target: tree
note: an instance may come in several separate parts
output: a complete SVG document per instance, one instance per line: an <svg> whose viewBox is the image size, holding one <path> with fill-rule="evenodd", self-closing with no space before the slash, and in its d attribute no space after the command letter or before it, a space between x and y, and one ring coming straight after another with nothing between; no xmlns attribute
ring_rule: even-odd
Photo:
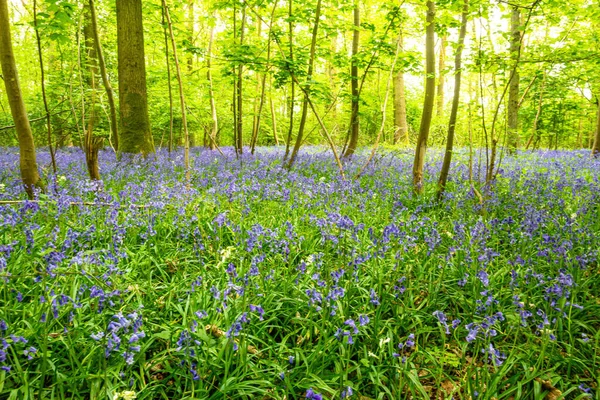
<svg viewBox="0 0 600 400"><path fill-rule="evenodd" d="M343 156L348 158L353 155L357 147L359 132L359 88L358 65L357 57L358 53L360 29L360 17L359 2L358 0L354 0L353 15L353 33L352 48L351 71L350 75L351 85L351 114L349 126L349 133L350 141Z"/></svg>
<svg viewBox="0 0 600 400"><path fill-rule="evenodd" d="M438 185L437 199L440 200L444 192L449 172L453 149L455 128L457 117L461 83L461 77L462 73L461 68L462 54L467 26L469 5L468 0L464 0L459 37L455 52L455 64L454 68L455 78L455 84L451 111L448 128L446 147Z"/></svg>
<svg viewBox="0 0 600 400"><path fill-rule="evenodd" d="M94 130L97 118L96 106L96 76L98 72L97 59L97 55L94 36L94 15L92 11L93 2L84 5L84 18L85 18L83 30L84 36L84 43L86 51L86 62L89 71L86 76L87 84L90 90L90 93L87 110L88 108L87 128L84 124L84 150L87 168L91 180L100 180L98 157L99 151L103 143L103 138L99 136L94 135Z"/></svg>
<svg viewBox="0 0 600 400"><path fill-rule="evenodd" d="M427 0L427 6L426 29L426 82L423 109L415 153L413 168L413 185L415 193L420 194L423 189L423 169L429 131L432 117L435 94L435 70L434 33L435 3L431 0Z"/></svg>
<svg viewBox="0 0 600 400"><path fill-rule="evenodd" d="M315 21L313 26L310 50L307 73L306 76L306 83L303 89L304 95L301 118L295 145L287 165L290 169L295 160L302 143L303 135L306 123L309 105L309 99L310 89L314 66L317 40L318 30L321 12L321 5L322 1L318 0L315 11Z"/></svg>
<svg viewBox="0 0 600 400"><path fill-rule="evenodd" d="M34 196L34 188L37 187L43 190L44 187L38 172L34 139L21 92L12 45L8 6L7 0L0 0L0 40L0 61L4 82L9 104L17 133L20 152L20 168L21 176L26 192L31 200Z"/></svg>
<svg viewBox="0 0 600 400"><path fill-rule="evenodd" d="M440 118L443 114L444 108L444 99L445 77L444 73L445 65L446 54L446 50L447 38L445 33L441 38L440 43L439 59L438 68L438 84L436 92L437 99L436 110L436 116Z"/></svg>
<svg viewBox="0 0 600 400"><path fill-rule="evenodd" d="M172 27L172 24L168 6L166 0L162 0L162 4L170 36L175 66L176 77L178 82L180 102L182 117L182 121L184 132L184 164L186 180L189 186L191 178L190 176L189 153L189 147L190 143L187 122L187 117L185 99L183 91L183 86L176 45Z"/></svg>
<svg viewBox="0 0 600 400"><path fill-rule="evenodd" d="M46 94L45 75L42 51L41 40L38 27L37 18L37 1L33 0L33 10L34 26L36 38L40 70L40 74L42 97L45 111L47 130L47 142L51 158L51 161L54 174L56 174L57 170L55 154L52 141L52 133L50 112Z"/></svg>
<svg viewBox="0 0 600 400"><path fill-rule="evenodd" d="M89 0L89 5L91 21L91 27L93 36L93 40L101 77L107 96L110 114L110 123L112 144L115 150L119 149L117 115L114 97L114 91L108 77L104 55L98 31L96 14L94 0Z"/></svg>
<svg viewBox="0 0 600 400"><path fill-rule="evenodd" d="M591 152L592 156L596 158L600 157L600 99L596 97L597 112L597 116L596 127L595 131L594 140Z"/></svg>
<svg viewBox="0 0 600 400"><path fill-rule="evenodd" d="M142 5L141 0L118 0L116 4L119 88L120 109L119 144L119 153L140 153L145 156L154 152L154 144L150 128L147 100L146 75L142 18Z"/></svg>
<svg viewBox="0 0 600 400"><path fill-rule="evenodd" d="M403 139L406 145L409 142L407 116L406 109L406 99L404 79L404 72L401 68L394 77L394 121L395 131L393 140L394 144ZM403 38L402 33L400 33L399 42L402 50L403 48Z"/></svg>
<svg viewBox="0 0 600 400"><path fill-rule="evenodd" d="M511 76L509 85L508 108L507 110L508 114L507 120L508 128L508 140L509 148L512 150L517 149L519 140L518 133L518 124L519 82L519 78L518 62L521 43L521 35L520 31L521 19L521 14L519 8L514 6L511 14L510 37L510 56L514 63L514 70Z"/></svg>

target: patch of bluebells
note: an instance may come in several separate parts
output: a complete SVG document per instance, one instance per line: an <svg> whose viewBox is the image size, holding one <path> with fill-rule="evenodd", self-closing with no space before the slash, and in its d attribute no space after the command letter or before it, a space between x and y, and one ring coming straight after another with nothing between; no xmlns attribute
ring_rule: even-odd
<svg viewBox="0 0 600 400"><path fill-rule="evenodd" d="M96 341L104 343L104 358L108 358L114 353L120 353L127 364L132 366L135 354L139 353L141 349L139 341L145 337L145 332L141 330L143 324L141 310L138 310L125 315L120 312L112 316L105 331L100 331L89 336Z"/></svg>
<svg viewBox="0 0 600 400"><path fill-rule="evenodd" d="M225 336L234 343L249 324L291 319L286 310L272 306L283 296L299 301L293 312L306 315L307 309L327 312L311 315L332 330L338 329L340 339L371 352L369 341L356 341L375 314L395 329L397 316L385 317L406 291L407 267L425 258L455 275L441 283L444 291L473 285L474 291L459 290L465 301L459 316L469 324L448 317L457 307L424 310L432 317L423 328L448 334L460 327L452 339L465 340L478 349L477 356L495 366L505 361L503 350L513 331L531 346L538 342L527 335L532 332L555 339L557 320L589 303L578 286L584 286L586 270L597 263L597 226L595 221L600 193L596 171L600 164L579 153L543 152L517 158L507 155L497 183L484 190L485 215L468 183L468 170L458 161L453 177L456 188L443 201L444 210L453 214L450 222L438 220L431 207L408 193L401 178L409 164L399 156L385 154L365 171L364 178L341 180L331 169L331 156L308 149L299 155L297 167L291 170L277 168L282 152L236 155L227 148L222 159L211 152L193 149L193 182L189 188L179 179L180 160L161 151L153 161L137 160L125 168L110 152L101 152L103 183L92 183L85 179L81 153L63 148L59 153L59 168L70 173L68 181L49 180L51 189L44 197L50 204L27 201L17 206L0 205L0 227L9 241L0 246L0 271L10 300L0 319L19 324L21 315L34 315L28 323L64 324L65 331L81 330L88 341L103 346L107 358L120 354L128 365L135 363L146 333L115 308L126 309L129 278L144 279L131 255L140 245L160 249L166 236L177 239L172 247L191 261L180 264L182 273L194 280L176 295L203 299L205 288L211 298L194 303L205 309L191 308L192 324L181 328L177 345L194 380L220 360L199 360L201 342L195 339L196 326L210 314L215 324L231 324ZM0 322L0 369L9 370L12 353L22 357L24 365L40 358L37 339L14 336ZM10 200L23 195L18 179L18 153L0 154L0 182L8 188L0 193L0 199ZM270 220L257 212L267 201L276 203L287 217L269 226ZM592 333L581 327L574 344L589 352ZM412 333L394 355L405 358L414 349L415 339ZM21 278L22 264L36 259L36 276ZM74 295L67 290L74 275L84 281ZM315 362L326 364L337 355L328 348ZM105 203L103 207L72 207L71 202ZM91 321L110 320L109 326L90 330ZM499 275L497 267L509 264L510 278ZM518 326L500 330L505 316ZM384 287L377 286L375 271L383 273ZM318 345L319 335L297 347ZM164 320L166 312L158 306L152 312ZM290 328L283 325L272 330L285 335ZM229 245L236 252L233 260L225 256ZM315 387L306 398L322 398ZM270 341L270 329L264 329L261 340ZM349 386L340 392L343 398L353 395ZM431 163L427 175L435 176L437 165ZM290 289L278 280L290 276ZM547 351L559 352L557 344L549 344ZM149 298L141 281L141 299ZM217 273L209 268L221 259ZM336 317L354 311L353 318ZM47 155L43 151L41 161L47 165ZM483 172L475 166L474 178ZM54 346L49 354L61 354ZM57 224L41 223L55 218ZM352 171L354 161L345 164Z"/></svg>

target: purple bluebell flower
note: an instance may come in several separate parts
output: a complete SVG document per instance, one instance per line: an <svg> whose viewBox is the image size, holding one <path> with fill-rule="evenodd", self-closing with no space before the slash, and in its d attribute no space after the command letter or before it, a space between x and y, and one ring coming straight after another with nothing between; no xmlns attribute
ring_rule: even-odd
<svg viewBox="0 0 600 400"><path fill-rule="evenodd" d="M323 400L323 396L320 394L316 392L311 388L309 388L306 393L305 396L306 399L313 400Z"/></svg>

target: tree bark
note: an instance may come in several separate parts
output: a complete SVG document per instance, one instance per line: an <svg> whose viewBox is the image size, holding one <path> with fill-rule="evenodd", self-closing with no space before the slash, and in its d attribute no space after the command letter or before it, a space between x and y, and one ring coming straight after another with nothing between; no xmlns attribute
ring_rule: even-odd
<svg viewBox="0 0 600 400"><path fill-rule="evenodd" d="M216 137L218 130L218 118L214 96L211 67L212 47L214 39L214 25L210 31L209 41L208 45L206 66L207 70L207 79L209 87L210 106L211 112L212 126L211 130L209 134L210 140L210 149L213 150L216 148Z"/></svg>
<svg viewBox="0 0 600 400"><path fill-rule="evenodd" d="M18 139L20 154L20 171L22 180L27 194L30 199L34 199L34 187L44 190L44 186L38 173L34 141L32 132L21 92L12 45L10 29L10 24L7 0L0 0L0 40L0 62L7 96Z"/></svg>
<svg viewBox="0 0 600 400"><path fill-rule="evenodd" d="M236 153L239 155L243 153L243 66L241 63L237 68L236 94L237 94L236 104L237 108L236 113ZM246 19L246 6L245 3L242 7L242 17L240 27L240 39L239 43L241 47L244 42L244 35Z"/></svg>
<svg viewBox="0 0 600 400"><path fill-rule="evenodd" d="M597 98L596 100L597 108L598 106L597 115L596 128L593 145L591 151L592 157L596 158L600 157L600 99Z"/></svg>
<svg viewBox="0 0 600 400"><path fill-rule="evenodd" d="M84 123L84 150L87 169L91 180L100 180L98 157L99 150L103 143L103 139L94 136L94 128L96 124L97 117L96 106L96 76L98 72L96 45L94 47L94 32L92 8L92 3L84 4L84 18L85 18L83 30L84 36L84 42L86 53L86 63L88 67L87 84L90 90L88 108L87 128Z"/></svg>
<svg viewBox="0 0 600 400"><path fill-rule="evenodd" d="M300 123L295 145L287 165L288 169L291 168L296 158L302 142L307 116L309 104L310 82L312 78L315 56L319 22L321 13L321 7L322 1L318 0L315 12L315 20L313 28L307 73L306 80L306 87L304 90L304 96L303 105Z"/></svg>
<svg viewBox="0 0 600 400"><path fill-rule="evenodd" d="M163 26L163 31L165 50L165 55L167 78L167 84L169 100L169 133L168 148L168 152L171 153L173 149L174 133L174 121L173 98L171 80L170 58L169 55L169 42L167 29L167 25L165 19L165 9L163 6L161 9L161 22ZM210 59L210 53L209 55L209 61Z"/></svg>
<svg viewBox="0 0 600 400"><path fill-rule="evenodd" d="M294 116L295 94L295 81L292 77L291 82L291 90L289 98L289 121L288 132L286 140L286 147L283 160L283 163L285 163L288 157L291 144L292 135L294 127ZM288 29L289 51L289 58L288 62L293 63L294 59L293 42L293 0L288 0ZM290 71L290 75L294 75L292 71ZM289 68L292 68L290 64Z"/></svg>
<svg viewBox="0 0 600 400"><path fill-rule="evenodd" d="M426 30L426 78L425 95L423 109L413 167L413 188L416 194L421 194L423 190L423 170L429 132L431 123L435 94L435 70L434 31L435 3L431 0L427 0L427 7Z"/></svg>
<svg viewBox="0 0 600 400"><path fill-rule="evenodd" d="M187 5L188 7L188 36L189 46L194 47L195 43L194 38L195 27L194 4L194 0L189 0ZM193 71L194 61L194 51L189 51L187 59L187 68L189 74Z"/></svg>
<svg viewBox="0 0 600 400"><path fill-rule="evenodd" d="M394 124L396 128L394 135L394 145L402 139L408 146L409 142L407 118L406 105L406 99L404 79L404 73L401 69L396 75L394 81ZM400 45L403 50L403 38L401 33L400 36Z"/></svg>
<svg viewBox="0 0 600 400"><path fill-rule="evenodd" d="M45 75L42 51L41 40L37 23L37 1L33 0L33 9L34 27L37 45L38 56L40 69L40 73L42 96L46 116L47 134L47 142L51 158L51 162L54 174L56 174L57 170L55 154L52 139L52 130L50 112L46 95L45 80Z"/></svg>
<svg viewBox="0 0 600 400"><path fill-rule="evenodd" d="M521 23L521 16L519 8L514 7L511 14L511 29L510 52L510 56L515 64L514 71L511 75L509 86L508 109L508 143L509 151L512 152L517 149L519 144L518 125L519 84L520 77L517 64L519 55L521 39L520 27Z"/></svg>
<svg viewBox="0 0 600 400"><path fill-rule="evenodd" d="M102 49L97 27L97 19L95 9L94 0L89 0L89 4L93 37L98 64L100 68L100 73L107 96L109 106L110 114L111 139L114 149L118 151L119 147L117 113L114 98L114 91L109 81Z"/></svg>
<svg viewBox="0 0 600 400"><path fill-rule="evenodd" d="M178 82L180 102L182 117L182 122L184 133L184 164L186 180L188 186L190 185L191 177L189 155L190 140L187 122L187 116L186 107L180 68L178 58L176 45L172 27L172 24L168 7L166 0L162 0L162 4L168 27L170 36L175 66L176 77Z"/></svg>
<svg viewBox="0 0 600 400"><path fill-rule="evenodd" d="M438 73L438 85L436 90L437 94L436 115L438 118L443 116L444 108L444 101L445 75L443 71L445 67L446 49L447 39L445 34L441 39L439 56Z"/></svg>
<svg viewBox="0 0 600 400"><path fill-rule="evenodd" d="M455 55L455 64L454 68L455 78L455 84L451 111L448 128L448 133L444 158L439 180L438 185L437 199L440 200L445 190L452 157L455 128L460 97L461 77L461 68L462 54L466 33L469 8L468 0L464 0L459 37Z"/></svg>
<svg viewBox="0 0 600 400"><path fill-rule="evenodd" d="M542 83L540 88L540 92L536 114L533 123L531 136L526 145L524 149L528 149L534 139L538 134L538 125L540 117L542 112L543 100L544 91L546 82L546 70L543 73L543 78Z"/></svg>
<svg viewBox="0 0 600 400"><path fill-rule="evenodd" d="M118 0L116 4L117 25L118 62L119 84L120 113L119 140L119 153L140 153L146 156L155 151L153 139L150 128L147 100L146 75L142 18L142 5L141 0Z"/></svg>
<svg viewBox="0 0 600 400"><path fill-rule="evenodd" d="M353 35L352 48L351 71L351 114L349 128L349 133L350 139L344 155L345 158L350 158L354 153L358 144L359 130L359 89L358 66L358 61L356 58L358 53L360 29L360 17L359 2L358 0L354 0L353 21Z"/></svg>

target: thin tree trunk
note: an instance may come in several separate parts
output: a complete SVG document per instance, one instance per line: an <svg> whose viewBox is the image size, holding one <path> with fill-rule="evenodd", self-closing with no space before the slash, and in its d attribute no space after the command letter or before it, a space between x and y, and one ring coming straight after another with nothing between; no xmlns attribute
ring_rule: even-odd
<svg viewBox="0 0 600 400"><path fill-rule="evenodd" d="M210 149L213 150L216 148L216 137L218 130L218 118L214 96L211 67L212 47L214 39L214 25L210 31L209 41L208 45L206 66L207 70L207 77L209 88L210 105L211 111L212 126L211 130L209 134L210 139Z"/></svg>
<svg viewBox="0 0 600 400"><path fill-rule="evenodd" d="M162 0L162 3L169 31L175 65L175 70L179 88L179 93L182 118L182 122L184 133L184 164L186 180L188 187L189 187L191 180L191 176L189 154L189 149L190 145L189 134L187 123L187 117L184 93L183 90L183 86L178 58L176 45L172 27L172 24L168 7L166 0Z"/></svg>
<svg viewBox="0 0 600 400"><path fill-rule="evenodd" d="M596 127L593 145L591 151L591 153L592 157L596 158L600 157L600 101L597 97L596 102L598 108L597 112L597 116Z"/></svg>
<svg viewBox="0 0 600 400"><path fill-rule="evenodd" d="M236 103L237 107L236 118L237 133L236 140L236 151L239 156L243 153L243 65L238 65L237 78L237 96ZM244 38L246 18L246 7L244 3L242 7L242 17L240 27L240 46L242 46L244 42Z"/></svg>
<svg viewBox="0 0 600 400"><path fill-rule="evenodd" d="M358 0L354 0L353 19L353 37L352 46L351 71L351 114L349 128L349 142L343 157L349 158L353 155L357 147L359 132L359 89L358 66L357 53L358 55L360 28L360 15L359 2Z"/></svg>
<svg viewBox="0 0 600 400"><path fill-rule="evenodd" d="M97 19L95 9L94 0L89 0L90 13L91 17L92 30L97 58L101 77L107 96L109 106L110 114L111 139L113 147L117 151L119 150L118 129L117 113L114 98L114 91L109 81L101 44L97 27Z"/></svg>
<svg viewBox="0 0 600 400"><path fill-rule="evenodd" d="M435 97L435 63L434 40L435 30L434 32L435 3L431 0L427 0L427 6L426 31L426 83L423 110L420 126L413 167L413 186L415 193L421 194L423 190L423 170L429 132L432 116L433 108Z"/></svg>
<svg viewBox="0 0 600 400"><path fill-rule="evenodd" d="M271 116L272 124L272 130L274 138L275 143L278 147L279 146L279 142L277 130L277 121L275 109L273 100L272 95L272 82L270 82L270 88L269 99Z"/></svg>
<svg viewBox="0 0 600 400"><path fill-rule="evenodd" d="M511 75L509 85L508 110L508 146L510 151L514 152L517 148L519 144L518 129L518 114L519 92L519 81L518 60L521 42L521 34L520 32L521 18L520 8L514 7L511 14L511 30L510 53L511 58L515 64L514 70Z"/></svg>
<svg viewBox="0 0 600 400"><path fill-rule="evenodd" d="M394 81L394 124L396 128L394 135L394 144L395 144L402 140L408 145L409 143L408 128L406 106L406 99L404 77L404 73L401 69L396 75ZM402 49L403 49L403 38L402 33L400 33L399 42Z"/></svg>
<svg viewBox="0 0 600 400"><path fill-rule="evenodd" d="M291 78L291 90L289 98L289 123L288 132L286 140L286 147L283 160L283 163L285 163L288 157L291 144L292 135L294 127L294 116L295 94L295 80ZM288 0L288 23L289 57L289 63L294 63L293 38L293 0ZM290 70L290 75L294 74Z"/></svg>
<svg viewBox="0 0 600 400"><path fill-rule="evenodd" d="M99 150L103 143L103 139L94 136L94 128L96 124L97 117L96 108L96 76L98 72L96 45L95 47L93 20L91 4L86 4L84 8L85 19L83 31L84 33L84 43L86 51L86 62L88 66L87 85L90 89L90 98L88 110L87 128L84 123L84 150L87 169L91 180L100 180L98 157Z"/></svg>
<svg viewBox="0 0 600 400"><path fill-rule="evenodd" d="M34 199L34 187L44 190L44 186L38 173L35 148L33 136L20 88L11 39L9 14L7 0L0 0L0 33L0 61L6 92L18 139L20 152L20 167L21 177L27 194L30 199Z"/></svg>
<svg viewBox="0 0 600 400"><path fill-rule="evenodd" d="M543 73L543 78L542 83L540 88L540 92L536 114L533 123L532 129L532 133L526 145L525 149L529 148L532 142L538 133L538 125L540 117L542 112L543 100L544 91L546 82L546 70Z"/></svg>
<svg viewBox="0 0 600 400"><path fill-rule="evenodd" d="M140 153L145 156L155 152L153 138L151 132L148 112L144 44L141 0L120 0L116 2L118 58L119 93L120 104L119 153Z"/></svg>
<svg viewBox="0 0 600 400"><path fill-rule="evenodd" d="M375 143L372 149L370 156L364 164L354 178L359 178L371 162L376 152L380 142L381 137L385 129L385 125L387 112L387 107L390 89L392 85L391 85L394 78L394 71L397 60L399 53L402 48L401 39L399 38L396 46L396 50L389 74L388 79L386 85L386 90L384 99L381 111L382 119Z"/></svg>
<svg viewBox="0 0 600 400"><path fill-rule="evenodd" d="M464 0L459 37L457 46L455 52L455 64L454 68L455 78L455 84L450 117L449 121L446 148L442 167L438 184L437 199L440 200L445 190L452 157L455 128L460 97L461 77L461 58L465 39L468 20L469 5L468 0Z"/></svg>
<svg viewBox="0 0 600 400"><path fill-rule="evenodd" d="M57 170L54 148L52 142L52 131L50 113L47 100L45 84L45 75L41 44L41 40L37 23L37 1L33 0L33 9L34 27L37 45L38 56L40 69L42 96L45 111L47 130L47 142L51 158L51 162L54 174L56 174Z"/></svg>
<svg viewBox="0 0 600 400"><path fill-rule="evenodd" d="M260 94L258 108L255 102L255 112L253 124L253 130L251 146L251 153L254 154L258 138L260 127L260 121L265 99L266 81L270 62L271 52L271 35L275 12L277 5L277 1L275 1L271 12L268 35L267 52L267 56L266 61L267 65L267 69L264 73L260 85ZM262 22L259 19L258 36L260 36L260 30Z"/></svg>
<svg viewBox="0 0 600 400"><path fill-rule="evenodd" d="M188 0L188 37L189 45L193 47L195 43L194 36L195 27L194 4L194 0ZM189 74L193 71L194 61L194 52L190 51L187 58L187 68Z"/></svg>
<svg viewBox="0 0 600 400"><path fill-rule="evenodd" d="M171 153L173 149L174 131L174 121L173 98L171 82L171 72L170 65L168 36L166 23L165 18L165 9L163 6L161 9L161 22L163 26L163 32L165 48L165 55L167 78L167 83L169 99L169 133L168 148L168 152ZM207 58L210 60L210 53Z"/></svg>
<svg viewBox="0 0 600 400"><path fill-rule="evenodd" d="M318 0L315 12L315 20L312 32L312 36L306 80L306 86L303 90L304 94L304 98L301 118L298 133L296 140L295 145L287 165L288 169L291 168L296 158L303 139L303 135L306 123L307 115L309 104L310 86L310 82L312 78L315 56L319 22L320 20L322 0ZM312 103L309 105L313 108Z"/></svg>
<svg viewBox="0 0 600 400"><path fill-rule="evenodd" d="M436 92L437 93L436 116L439 118L443 116L444 108L444 101L445 75L443 72L445 68L446 49L447 41L446 35L441 37L439 57L438 72L438 84Z"/></svg>

